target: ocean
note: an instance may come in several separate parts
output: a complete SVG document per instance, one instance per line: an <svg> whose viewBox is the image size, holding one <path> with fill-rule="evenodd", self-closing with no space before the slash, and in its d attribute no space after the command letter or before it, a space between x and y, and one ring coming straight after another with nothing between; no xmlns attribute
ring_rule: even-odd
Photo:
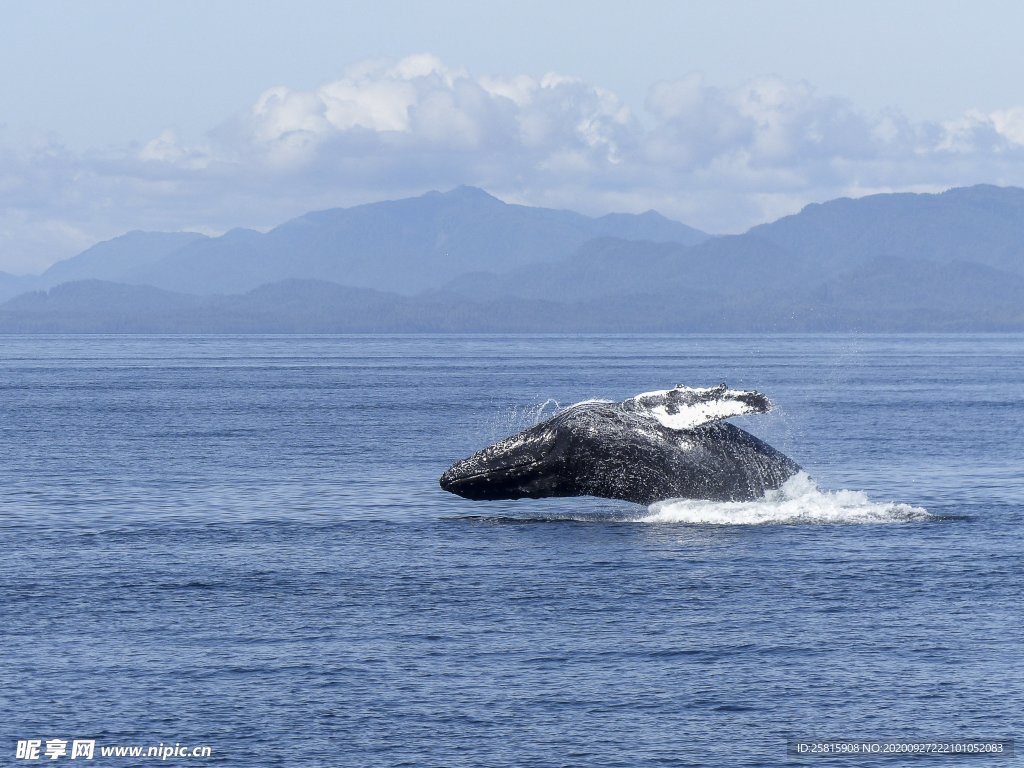
<svg viewBox="0 0 1024 768"><path fill-rule="evenodd" d="M960 759L863 752L845 757L795 756L790 742L957 742L1024 737L1024 374L1022 335L695 336L0 336L0 765L70 764L73 741L95 742L95 765L368 766L600 766L939 765ZM591 498L474 502L446 494L436 481L449 464L574 402L590 398L622 399L651 389L721 384L765 392L776 405L772 413L732 420L795 459L807 471L771 498L747 504L676 502L644 506ZM100 755L100 747L156 747L210 752L160 760ZM1009 765L1006 753L975 758L971 765Z"/></svg>

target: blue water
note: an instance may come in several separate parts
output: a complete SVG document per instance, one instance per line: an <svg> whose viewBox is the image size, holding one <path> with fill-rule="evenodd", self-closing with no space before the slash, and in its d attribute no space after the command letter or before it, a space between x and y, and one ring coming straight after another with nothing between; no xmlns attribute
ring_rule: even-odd
<svg viewBox="0 0 1024 768"><path fill-rule="evenodd" d="M360 337L0 337L0 765L33 765L14 759L16 739L95 739L98 744L210 744L214 757L166 761L176 765L301 766L730 766L787 764L786 738L930 739L1011 738L1024 738L1024 472L1024 336ZM801 462L823 491L861 491L872 504L902 503L929 513L871 523L782 518L756 524L651 521L647 509L621 502L585 499L474 503L443 493L436 480L449 463L531 422L542 412L589 397L619 398L676 384L722 383L767 392L779 406L772 414L733 420ZM847 759L808 763L901 766L919 759ZM96 765L147 764L96 757Z"/></svg>

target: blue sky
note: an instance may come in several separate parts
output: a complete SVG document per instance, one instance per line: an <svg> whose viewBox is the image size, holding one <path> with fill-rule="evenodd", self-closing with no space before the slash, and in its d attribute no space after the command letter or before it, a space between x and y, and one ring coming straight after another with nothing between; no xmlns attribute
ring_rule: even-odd
<svg viewBox="0 0 1024 768"><path fill-rule="evenodd" d="M738 231L822 199L890 190L930 191L971 183L1024 184L1023 4L1011 2L564 2L233 2L65 2L9 0L0 9L0 270L32 273L97 241L131 229L192 229L214 234L238 225L265 228L306 211L475 183L510 201L571 208L590 213L657 210L712 232Z"/></svg>

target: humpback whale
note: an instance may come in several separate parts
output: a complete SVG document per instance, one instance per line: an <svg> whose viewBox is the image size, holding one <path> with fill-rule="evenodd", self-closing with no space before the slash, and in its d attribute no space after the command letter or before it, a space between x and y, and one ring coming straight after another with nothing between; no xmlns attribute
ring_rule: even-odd
<svg viewBox="0 0 1024 768"><path fill-rule="evenodd" d="M753 435L723 420L733 416L769 412L772 403L758 391L731 390L723 383L716 387L699 388L683 386L640 394L621 402L590 400L571 405L550 418L453 464L440 478L441 488L468 499L486 500L578 496L594 496L647 504L670 498L703 499L717 501L754 500L777 488L801 469L795 462Z"/></svg>

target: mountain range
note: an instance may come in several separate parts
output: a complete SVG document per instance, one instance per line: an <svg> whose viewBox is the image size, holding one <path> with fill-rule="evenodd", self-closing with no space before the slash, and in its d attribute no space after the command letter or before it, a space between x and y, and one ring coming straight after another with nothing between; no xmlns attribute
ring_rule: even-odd
<svg viewBox="0 0 1024 768"><path fill-rule="evenodd" d="M933 194L883 194L809 205L800 212L736 235L712 236L652 212L588 217L574 212L507 204L471 186L407 199L305 214L265 233L237 228L217 238L194 233L130 233L99 244L35 277L0 277L0 332L421 332L950 331L1024 331L1024 189L977 186Z"/></svg>

